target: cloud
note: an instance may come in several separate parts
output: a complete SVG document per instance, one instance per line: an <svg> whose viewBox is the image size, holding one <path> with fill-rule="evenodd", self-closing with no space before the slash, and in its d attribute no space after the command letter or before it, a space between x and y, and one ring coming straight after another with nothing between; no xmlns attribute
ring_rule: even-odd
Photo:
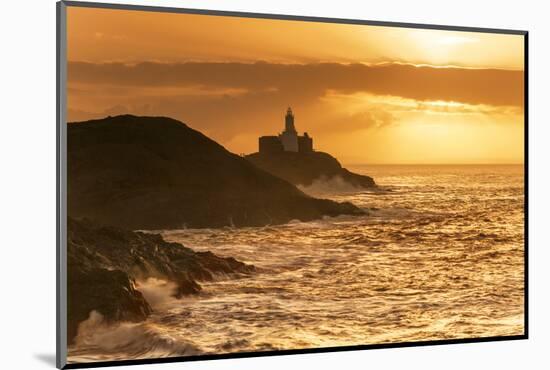
<svg viewBox="0 0 550 370"><path fill-rule="evenodd" d="M334 111L319 118L315 127L316 131L325 134L345 133L352 134L358 131L370 129L380 129L396 123L397 119L393 113L374 105L366 105L364 109L346 113L342 112Z"/></svg>
<svg viewBox="0 0 550 370"><path fill-rule="evenodd" d="M475 69L454 67L442 68L397 64L371 65L361 64L323 63L301 64L283 64L263 62L249 63L190 62L182 63L171 63L143 62L138 64L69 62L68 69L68 80L71 87L86 85L109 87L156 88L158 90L169 88L224 89L237 89L252 92L271 92L276 91L291 98L310 98L321 97L328 91L350 94L362 92L380 95L389 95L418 100L436 100L460 102L470 104L482 104L498 106L514 106L523 107L524 97L524 82L523 71L491 69Z"/></svg>
<svg viewBox="0 0 550 370"><path fill-rule="evenodd" d="M359 145L367 145L356 140L363 137L368 143L369 153L383 152L382 145L391 141L386 134L419 122L456 123L480 126L484 122L521 122L523 95L523 73L519 71L501 70L485 70L388 64L375 66L356 64L325 63L321 64L229 63L144 63L136 64L71 62L69 66L68 95L68 119L72 122L126 113L153 116L168 116L184 122L222 144L235 153L249 153L257 150L257 136L278 134L284 128L284 113L289 105L293 107L296 117L296 127L301 132L306 131L315 138L315 148L351 157L360 156L349 142Z"/></svg>

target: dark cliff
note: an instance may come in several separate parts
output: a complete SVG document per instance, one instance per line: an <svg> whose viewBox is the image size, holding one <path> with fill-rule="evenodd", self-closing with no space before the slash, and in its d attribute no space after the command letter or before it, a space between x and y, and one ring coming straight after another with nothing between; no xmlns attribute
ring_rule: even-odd
<svg viewBox="0 0 550 370"><path fill-rule="evenodd" d="M327 153L315 151L302 153L298 152L282 152L269 154L259 153L254 153L246 156L246 159L259 168L264 170L293 184L307 186L312 184L315 180L322 179L330 179L335 177L339 177L346 182L353 186L361 188L368 188L376 186L374 181L371 177L353 173L341 166L337 159Z"/></svg>
<svg viewBox="0 0 550 370"><path fill-rule="evenodd" d="M130 229L151 229L191 227L254 226L283 223L293 219L307 221L327 215L358 214L363 213L350 203L341 203L309 197L288 182L260 169L245 159L229 152L211 139L180 122L169 118L125 115L84 122L68 124L68 214L79 219L85 217L98 223Z"/></svg>

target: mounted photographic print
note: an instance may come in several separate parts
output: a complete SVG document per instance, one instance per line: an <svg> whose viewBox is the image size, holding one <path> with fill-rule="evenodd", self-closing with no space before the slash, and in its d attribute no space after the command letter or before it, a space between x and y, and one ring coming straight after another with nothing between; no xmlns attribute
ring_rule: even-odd
<svg viewBox="0 0 550 370"><path fill-rule="evenodd" d="M527 338L527 193L527 31L517 31L92 3L60 2L58 12L58 366L68 368L470 342Z"/></svg>

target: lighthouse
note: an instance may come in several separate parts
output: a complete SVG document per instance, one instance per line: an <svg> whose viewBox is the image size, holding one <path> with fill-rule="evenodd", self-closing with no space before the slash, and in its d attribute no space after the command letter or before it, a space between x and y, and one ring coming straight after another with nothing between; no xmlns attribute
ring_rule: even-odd
<svg viewBox="0 0 550 370"><path fill-rule="evenodd" d="M284 151L298 152L298 135L294 125L294 116L291 108L288 107L285 118L285 129L279 136L281 142L283 146Z"/></svg>
<svg viewBox="0 0 550 370"><path fill-rule="evenodd" d="M285 129L277 136L263 136L259 138L259 153L272 154L280 152L294 152L307 153L313 151L313 139L305 132L303 136L299 136L295 127L294 120L294 115L291 107L288 107L285 117Z"/></svg>

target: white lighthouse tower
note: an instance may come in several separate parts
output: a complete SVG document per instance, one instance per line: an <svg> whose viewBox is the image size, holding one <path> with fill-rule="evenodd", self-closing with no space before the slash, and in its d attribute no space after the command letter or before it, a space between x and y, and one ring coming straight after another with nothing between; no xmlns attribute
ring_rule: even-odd
<svg viewBox="0 0 550 370"><path fill-rule="evenodd" d="M284 151L298 152L299 148L298 143L298 135L294 125L294 116L291 108L288 107L285 118L285 129L279 136L281 142L283 146Z"/></svg>

